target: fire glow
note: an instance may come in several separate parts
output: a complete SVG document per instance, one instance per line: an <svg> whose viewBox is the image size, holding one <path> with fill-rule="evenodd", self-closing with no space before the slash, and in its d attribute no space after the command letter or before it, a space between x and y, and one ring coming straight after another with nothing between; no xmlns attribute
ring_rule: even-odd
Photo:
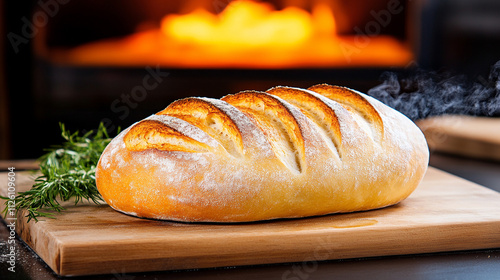
<svg viewBox="0 0 500 280"><path fill-rule="evenodd" d="M390 36L360 34L347 36L337 34L335 19L333 12L329 6L324 4L316 4L310 12L296 7L288 7L278 11L267 3L248 1L232 1L220 14L214 14L202 9L197 9L187 14L169 14L164 17L159 28L138 32L121 39L110 39L89 43L72 49L54 53L54 57L61 62L84 65L138 66L155 64L166 67L203 68L302 68L377 66L404 66L413 59L412 54L405 44Z"/></svg>

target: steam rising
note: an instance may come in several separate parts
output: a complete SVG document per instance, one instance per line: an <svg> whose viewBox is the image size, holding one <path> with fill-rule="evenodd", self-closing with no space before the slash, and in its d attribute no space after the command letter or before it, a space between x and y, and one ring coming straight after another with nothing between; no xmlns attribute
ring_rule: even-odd
<svg viewBox="0 0 500 280"><path fill-rule="evenodd" d="M368 94L401 112L411 119L415 120L437 115L451 114L500 117L500 60L491 69L488 79L479 76L474 82L463 75L454 75L448 72L444 73L430 72L418 69L404 77L400 77L396 74L391 72L386 72L381 75L383 83L369 90Z"/></svg>

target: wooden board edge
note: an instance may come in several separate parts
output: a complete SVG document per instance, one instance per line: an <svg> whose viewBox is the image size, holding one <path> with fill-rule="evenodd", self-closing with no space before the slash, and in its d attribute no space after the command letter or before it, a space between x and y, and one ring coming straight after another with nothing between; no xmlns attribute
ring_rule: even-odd
<svg viewBox="0 0 500 280"><path fill-rule="evenodd" d="M48 232L42 227L37 227L34 220L27 223L26 210L22 210L17 213L17 221L19 221L19 225L16 229L16 232L22 241L32 249L55 273L59 275L61 271L61 244Z"/></svg>
<svg viewBox="0 0 500 280"><path fill-rule="evenodd" d="M380 257L401 255L459 251L477 249L500 248L500 221L490 222L477 222L474 226L460 224L435 226L427 228L395 228L390 235L383 233L383 238L375 231L358 233L353 236L353 231L346 230L340 235L338 231L334 236L327 233L321 232L314 233L306 232L300 237L283 235L280 240L281 244L268 244L266 251L257 251L253 249L251 244L266 242L266 237L258 236L249 239L246 244L240 244L238 240L227 239L213 240L217 243L211 245L214 251L210 254L204 253L196 254L196 245L192 246L193 253L189 256L176 256L168 258L144 258L147 262L136 261L138 256L129 260L100 261L86 262L86 267L82 268L80 262L62 262L60 276L78 276L116 273L118 271L127 273L195 269L284 263L295 262L313 262L331 260L374 257L373 252L362 248L372 248L376 245L380 247L380 252L375 256ZM366 244L353 251L349 244L354 239L359 243ZM142 253L146 252L156 244L152 243L140 245ZM468 234L457 236L456 231L468 230ZM107 251L106 244L102 244L97 251ZM79 254L78 248L71 248L73 254ZM95 267L92 272L88 272L88 266ZM227 247L238 249L227 252Z"/></svg>
<svg viewBox="0 0 500 280"><path fill-rule="evenodd" d="M37 229L31 229L27 231L20 228L18 234L47 264L55 272L62 276L91 275L107 273L115 273L116 271L131 272L141 272L145 271L144 269L134 270L134 264L137 260L132 261L123 268L113 267L110 271L102 261L97 262L95 266L98 269L90 274L83 273L78 268L78 264L75 268L73 263L68 264L63 260L65 253L60 244L55 244L49 245L48 241L34 240L29 236L23 236L28 232L33 232ZM307 257L311 250L307 250L298 255L290 253L290 257L286 259L278 258L263 262L254 263L243 260L238 256L244 253L238 255L225 256L230 260L222 265L209 263L204 265L200 265L198 260L194 261L185 258L177 259L181 264L177 265L171 265L168 269L164 269L165 264L174 262L169 259L162 259L150 260L149 263L153 263L157 266L147 271L170 270L200 268L205 268L238 265L236 266L261 264L268 263L275 263L309 261ZM447 251L452 251L474 249L483 249L487 248L500 247L499 241L500 237L492 241L480 240L486 242L487 246L483 248L478 248L478 246L462 246L460 240L454 242L461 246L440 247L430 251L424 251L420 250L414 251L411 250L412 246L406 251L399 250L397 254L429 253ZM456 180L463 180L468 184L483 188L496 194L500 194L495 191L458 177L447 172L431 167L429 167L426 176L436 176L440 174ZM331 259L341 259L373 256L373 254L364 254L361 252L355 255L350 251L341 255L339 250L338 255L333 255ZM477 226L480 230L476 230L478 233L491 232L486 223L478 223ZM43 249L43 247L48 248L52 247L56 249L55 257L51 258L49 252ZM394 252L381 252L380 256L387 256L394 255ZM500 225L494 224L495 229L494 234L500 233ZM193 266L183 266L182 263L191 263L198 264ZM34 226L33 221L29 224L26 224L26 228ZM36 247L36 244L42 244L42 249ZM45 232L44 239L49 239L49 237ZM257 259L264 260L260 254ZM0 181L0 188L4 184ZM223 240L221 244L225 244L226 240ZM262 242L262 240L257 240L254 242ZM24 213L18 213L23 217ZM211 261L216 258L210 258ZM155 244L150 245L155 247Z"/></svg>
<svg viewBox="0 0 500 280"><path fill-rule="evenodd" d="M0 199L0 216L6 223L15 222L15 230L20 240L26 244L30 248L56 273L60 273L60 261L57 256L61 254L56 252L56 256L54 259L52 254L46 250L51 246L50 241L55 239L50 237L50 234L41 227L37 227L34 221L27 222L26 210L22 210L15 213L3 211L7 208L7 201ZM34 179L38 176L36 171L14 171L15 194L24 191L29 190L34 183ZM5 196L12 194L12 193L8 191L8 172L0 172L0 195ZM54 247L56 251L60 251L60 246L56 243ZM44 240L35 240L37 235L42 236Z"/></svg>
<svg viewBox="0 0 500 280"><path fill-rule="evenodd" d="M430 129L424 132L424 134L427 140L430 151L435 151L474 158L490 160L500 161L500 144L492 143L470 138L466 138L450 134L438 136Z"/></svg>
<svg viewBox="0 0 500 280"><path fill-rule="evenodd" d="M432 131L436 136L445 135L449 135L469 139L469 138L493 144L500 145L500 134L494 129L500 126L500 117L486 117L466 115L440 115L418 120L414 123L425 133L427 131ZM470 131L469 127L474 129L479 128L481 129Z"/></svg>
<svg viewBox="0 0 500 280"><path fill-rule="evenodd" d="M469 126L483 119L484 118L478 117L455 115L447 115L443 116L432 117L416 121L417 126L422 130L428 143L431 152L435 151L472 158L500 161L500 139L493 138L482 135L472 135L469 133L463 133L466 128L461 126L460 123L467 122ZM485 118L486 120L491 121L492 118Z"/></svg>
<svg viewBox="0 0 500 280"><path fill-rule="evenodd" d="M15 160L0 160L0 170L5 171L9 168L14 167L17 172L27 170L38 170L39 168L39 160L35 159L19 159Z"/></svg>

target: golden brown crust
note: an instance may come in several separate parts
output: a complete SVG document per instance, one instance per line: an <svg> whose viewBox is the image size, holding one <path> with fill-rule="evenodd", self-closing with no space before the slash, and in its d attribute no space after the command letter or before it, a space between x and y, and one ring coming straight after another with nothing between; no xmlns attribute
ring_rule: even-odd
<svg viewBox="0 0 500 280"><path fill-rule="evenodd" d="M169 115L186 121L200 128L212 137L220 142L229 153L235 156L240 156L243 152L243 143L240 131L236 125L227 114L212 104L200 98L186 98L174 102L163 110L157 113L157 115Z"/></svg>
<svg viewBox="0 0 500 280"><path fill-rule="evenodd" d="M299 217L374 209L395 204L408 196L416 188L426 171L429 153L423 134L409 119L378 101L361 93L341 87L318 85L307 90L287 87L276 87L265 92L247 91L224 97L220 100L207 98L189 98L175 102L159 113L133 125L120 133L103 152L96 171L97 187L108 204L116 210L140 217L186 221L237 222Z"/></svg>
<svg viewBox="0 0 500 280"><path fill-rule="evenodd" d="M322 128L331 139L340 154L341 154L342 144L342 138L339 121L334 109L330 107L318 97L313 95L302 89L280 86L274 87L266 91L271 94L279 97L300 108L304 114L305 114L317 124L321 128Z"/></svg>
<svg viewBox="0 0 500 280"><path fill-rule="evenodd" d="M376 127L377 134L379 139L383 138L384 131L382 118L375 108L361 95L355 91L351 89L344 87L325 84L318 84L307 89L321 94L325 96L330 99L353 108L363 115L366 119Z"/></svg>
<svg viewBox="0 0 500 280"><path fill-rule="evenodd" d="M277 98L263 92L253 91L244 91L236 94L223 97L222 100L232 105L253 118L261 129L268 137L276 155L279 156L283 153L293 153L295 156L295 163L289 162L299 173L304 163L305 148L301 128L298 121L286 106ZM284 151L279 150L286 149Z"/></svg>
<svg viewBox="0 0 500 280"><path fill-rule="evenodd" d="M140 151L150 149L155 149L167 151L198 152L206 152L210 150L208 146L193 139L160 122L149 120L145 120L132 127L124 137L124 142L127 149L131 151Z"/></svg>

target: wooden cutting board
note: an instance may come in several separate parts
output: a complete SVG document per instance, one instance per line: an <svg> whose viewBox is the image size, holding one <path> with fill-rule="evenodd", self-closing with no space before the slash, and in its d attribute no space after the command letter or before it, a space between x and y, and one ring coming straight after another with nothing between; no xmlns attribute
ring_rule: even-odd
<svg viewBox="0 0 500 280"><path fill-rule="evenodd" d="M469 116L447 115L445 116L439 116L417 121L417 124L421 129L426 137L430 149L437 151L464 156L482 159L496 160L500 160L500 118L477 117Z"/></svg>
<svg viewBox="0 0 500 280"><path fill-rule="evenodd" d="M303 262L308 265L320 260L478 249L500 247L500 194L494 191L430 167L421 185L410 197L398 205L378 210L346 214L340 214L309 218L238 224L193 224L140 219L117 213L106 205L94 205L72 206L54 219L47 219L27 224L20 215L15 228L22 239L59 275L82 275L169 270L291 262ZM18 191L28 187L32 182L26 174L16 173ZM4 173L0 175L1 188L4 194L8 175Z"/></svg>

